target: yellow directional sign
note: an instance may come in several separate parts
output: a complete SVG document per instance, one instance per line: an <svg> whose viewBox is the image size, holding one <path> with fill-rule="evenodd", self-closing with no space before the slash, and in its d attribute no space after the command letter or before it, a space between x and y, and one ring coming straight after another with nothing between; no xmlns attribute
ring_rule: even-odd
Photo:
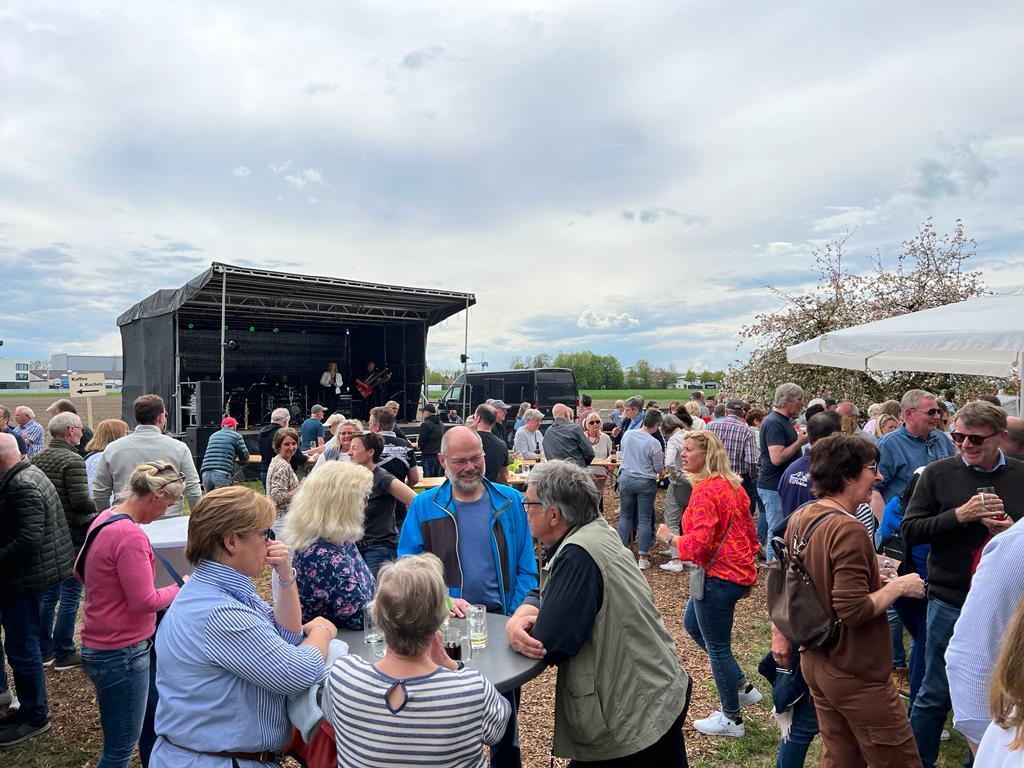
<svg viewBox="0 0 1024 768"><path fill-rule="evenodd" d="M84 397L88 398L105 395L105 385L103 372L97 373L79 373L69 374L69 394L74 397Z"/></svg>

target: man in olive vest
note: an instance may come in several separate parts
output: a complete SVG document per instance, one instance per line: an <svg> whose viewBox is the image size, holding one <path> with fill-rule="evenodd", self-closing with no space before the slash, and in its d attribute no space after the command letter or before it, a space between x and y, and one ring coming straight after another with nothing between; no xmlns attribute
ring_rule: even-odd
<svg viewBox="0 0 1024 768"><path fill-rule="evenodd" d="M598 511L599 495L586 469L564 461L551 461L533 467L524 501L531 530L545 548L542 586L530 592L508 622L505 633L514 651L558 666L553 754L578 761L683 768L687 765L682 727L690 700L691 681L679 664L676 648L655 607L652 593L631 555Z"/></svg>

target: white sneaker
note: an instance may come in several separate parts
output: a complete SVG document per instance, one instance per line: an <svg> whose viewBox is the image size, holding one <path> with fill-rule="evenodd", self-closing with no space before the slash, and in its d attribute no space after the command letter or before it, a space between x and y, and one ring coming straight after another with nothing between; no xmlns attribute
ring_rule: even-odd
<svg viewBox="0 0 1024 768"><path fill-rule="evenodd" d="M739 691L739 706L742 708L759 703L763 700L763 696L755 687L751 686L749 691Z"/></svg>
<svg viewBox="0 0 1024 768"><path fill-rule="evenodd" d="M638 566L640 570L645 570L650 568L651 564L649 560L645 558L640 558L638 561Z"/></svg>
<svg viewBox="0 0 1024 768"><path fill-rule="evenodd" d="M950 732L944 728L940 735L940 741L945 742L949 741L951 737Z"/></svg>
<svg viewBox="0 0 1024 768"><path fill-rule="evenodd" d="M745 727L742 722L737 723L728 718L720 711L716 711L706 718L694 721L693 725L696 730L707 735L717 736L742 737L745 735Z"/></svg>
<svg viewBox="0 0 1024 768"><path fill-rule="evenodd" d="M680 560L674 559L667 563L660 565L659 567L664 570L676 573L680 573L686 570L686 568Z"/></svg>

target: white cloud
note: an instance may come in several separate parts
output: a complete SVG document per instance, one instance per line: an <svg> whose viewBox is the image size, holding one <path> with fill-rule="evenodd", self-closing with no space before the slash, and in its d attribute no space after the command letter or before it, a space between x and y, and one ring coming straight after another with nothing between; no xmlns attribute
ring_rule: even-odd
<svg viewBox="0 0 1024 768"><path fill-rule="evenodd" d="M243 165L235 168L233 172L233 176L240 178L246 178L250 176L251 172L249 168Z"/></svg>
<svg viewBox="0 0 1024 768"><path fill-rule="evenodd" d="M296 174L289 174L285 176L285 181L297 189L300 190L311 184L318 184L323 186L323 179L320 171L313 168L307 168Z"/></svg>
<svg viewBox="0 0 1024 768"><path fill-rule="evenodd" d="M591 310L586 310L581 314L577 320L577 326L581 328L606 329L611 328L619 329L639 326L639 320L632 317L627 313L598 313Z"/></svg>

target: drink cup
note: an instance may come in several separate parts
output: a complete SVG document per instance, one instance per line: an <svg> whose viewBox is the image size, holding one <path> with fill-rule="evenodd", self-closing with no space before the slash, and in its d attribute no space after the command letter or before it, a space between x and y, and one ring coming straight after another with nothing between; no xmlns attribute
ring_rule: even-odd
<svg viewBox="0 0 1024 768"><path fill-rule="evenodd" d="M456 661L461 661L465 662L469 660L471 656L470 644L467 637L459 630L451 627L443 633L443 643L445 651L450 658Z"/></svg>
<svg viewBox="0 0 1024 768"><path fill-rule="evenodd" d="M380 644L383 647L384 639L383 633L380 628L375 625L372 614L373 605L372 601L365 604L363 610L363 620L364 642L370 645Z"/></svg>
<svg viewBox="0 0 1024 768"><path fill-rule="evenodd" d="M487 619L487 611L486 606L479 604L475 604L467 607L467 621L470 645L475 650L486 649L488 640Z"/></svg>

